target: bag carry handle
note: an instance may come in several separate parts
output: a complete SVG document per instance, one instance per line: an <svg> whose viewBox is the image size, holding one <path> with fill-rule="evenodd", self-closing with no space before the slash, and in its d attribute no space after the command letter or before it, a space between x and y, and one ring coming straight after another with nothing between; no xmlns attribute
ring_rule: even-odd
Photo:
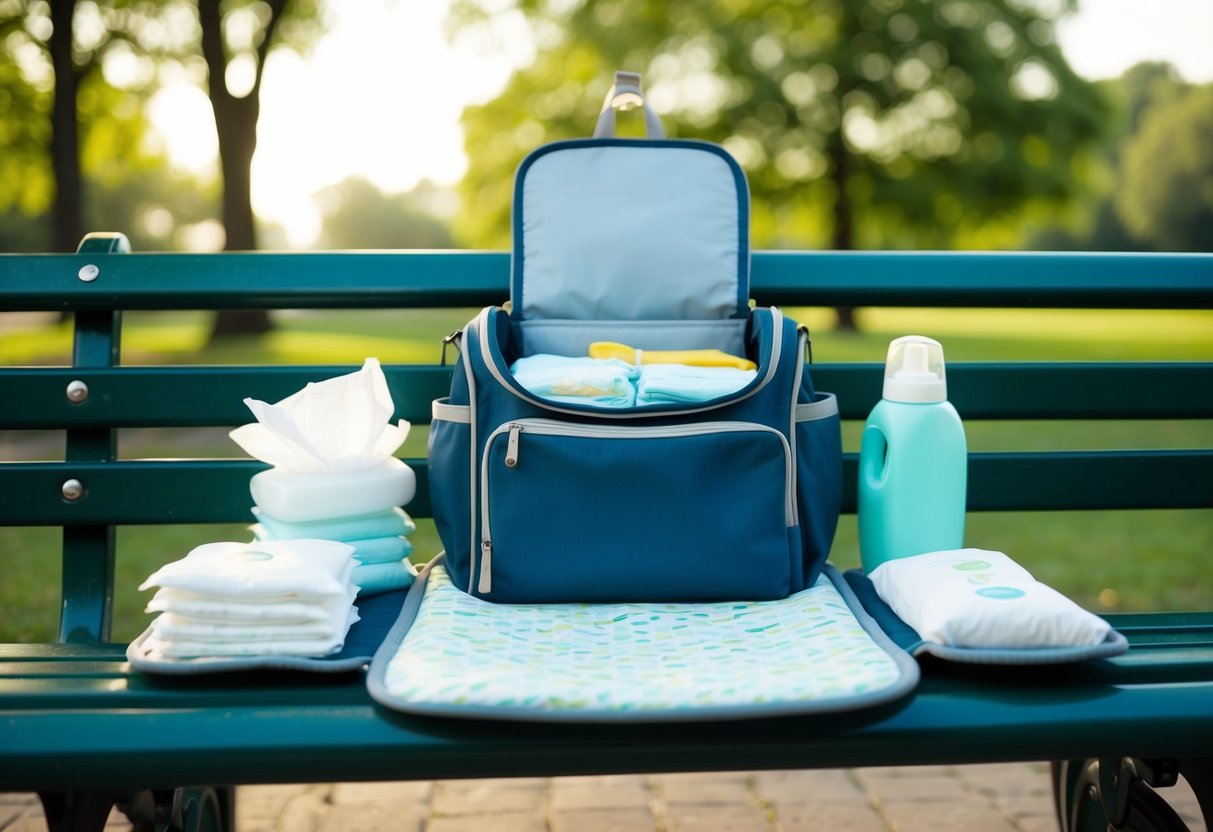
<svg viewBox="0 0 1213 832"><path fill-rule="evenodd" d="M616 133L616 110L628 110L638 106L643 107L646 133L648 139L665 139L665 134L659 116L648 104L641 90L641 74L616 70L614 84L607 93L593 136L595 138L613 138Z"/></svg>

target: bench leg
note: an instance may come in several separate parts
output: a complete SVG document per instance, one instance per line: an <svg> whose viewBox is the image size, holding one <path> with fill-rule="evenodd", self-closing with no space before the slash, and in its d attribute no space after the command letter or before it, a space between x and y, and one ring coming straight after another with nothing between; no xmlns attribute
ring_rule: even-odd
<svg viewBox="0 0 1213 832"><path fill-rule="evenodd" d="M173 832L232 832L235 828L235 787L196 787L178 789L173 793L170 816L171 820L167 828Z"/></svg>
<svg viewBox="0 0 1213 832"><path fill-rule="evenodd" d="M124 793L106 792L71 791L67 792L39 792L49 832L97 832L103 829L112 809L118 801L126 797Z"/></svg>
<svg viewBox="0 0 1213 832"><path fill-rule="evenodd" d="M1055 805L1060 829L1064 832L1084 832L1091 830L1118 832L1186 832L1188 827L1155 788L1175 785L1180 773L1184 773L1200 802L1202 814L1209 818L1210 803L1213 798L1213 766L1207 761L1144 760L1133 758L1107 758L1101 759L1066 761L1052 764Z"/></svg>

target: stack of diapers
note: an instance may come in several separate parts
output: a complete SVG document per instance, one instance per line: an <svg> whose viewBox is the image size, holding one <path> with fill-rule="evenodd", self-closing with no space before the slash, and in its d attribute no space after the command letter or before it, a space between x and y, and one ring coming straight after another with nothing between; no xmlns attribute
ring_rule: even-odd
<svg viewBox="0 0 1213 832"><path fill-rule="evenodd" d="M1103 619L1089 612L1035 578L1003 552L966 548L921 554L880 563L868 576L880 598L926 642L951 648L984 650L993 653L1012 651L1072 651L1075 657L1118 636Z"/></svg>
<svg viewBox="0 0 1213 832"><path fill-rule="evenodd" d="M694 403L707 401L740 390L754 379L757 371L725 366L694 366L683 364L655 364L633 365L616 358L604 359L539 354L518 359L510 368L518 383L532 393L550 400L615 408L673 403Z"/></svg>
<svg viewBox="0 0 1213 832"><path fill-rule="evenodd" d="M349 543L356 563L352 577L361 597L410 586L416 573L407 559L412 549L407 537L415 527L402 508L415 495L416 483L414 471L393 455L408 435L408 422L389 423L394 407L380 363L372 357L357 372L309 385L276 404L244 399L258 421L230 432L233 440L252 456L274 466L252 477L250 487L256 524L251 528L257 542L292 541L309 538Z"/></svg>
<svg viewBox="0 0 1213 832"><path fill-rule="evenodd" d="M141 646L149 660L255 656L325 657L341 650L350 627L358 620L352 576L355 569L351 546L319 539L254 544L219 542L196 547L184 558L158 569L138 589L159 588L146 609L158 614Z"/></svg>

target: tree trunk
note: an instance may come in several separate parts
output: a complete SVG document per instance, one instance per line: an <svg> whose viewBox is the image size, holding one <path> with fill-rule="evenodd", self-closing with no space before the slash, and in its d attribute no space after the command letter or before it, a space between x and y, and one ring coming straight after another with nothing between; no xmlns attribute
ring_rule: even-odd
<svg viewBox="0 0 1213 832"><path fill-rule="evenodd" d="M219 0L199 0L199 16L202 33L202 51L208 66L208 91L216 124L221 169L223 180L222 217L226 236L224 250L229 251L250 251L256 249L255 220L251 204L251 163L256 150L260 84L265 52L284 3L280 0L273 4L273 16L265 34L265 44L261 52L256 81L251 91L242 98L233 97L226 86L227 59L222 37L222 19ZM224 310L217 313L209 338L210 342L232 335L260 335L272 330L268 310Z"/></svg>
<svg viewBox="0 0 1213 832"><path fill-rule="evenodd" d="M833 224L831 238L831 248L835 250L851 250L853 246L852 224L853 208L847 189L849 173L849 158L840 126L829 135L827 149L830 165L830 177L835 186L836 194L833 209ZM835 308L837 316L837 327L839 331L854 332L858 330L855 315L855 307L845 306Z"/></svg>
<svg viewBox="0 0 1213 832"><path fill-rule="evenodd" d="M82 218L82 196L77 109L78 76L72 55L74 0L59 0L49 4L53 28L49 43L54 75L54 92L51 145L52 165L56 191L53 212L53 243L55 251L72 252L76 250L84 234Z"/></svg>

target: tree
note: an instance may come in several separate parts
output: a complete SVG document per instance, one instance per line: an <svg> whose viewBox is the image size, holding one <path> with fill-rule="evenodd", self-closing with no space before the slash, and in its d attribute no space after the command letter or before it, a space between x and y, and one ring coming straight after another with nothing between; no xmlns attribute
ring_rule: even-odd
<svg viewBox="0 0 1213 832"><path fill-rule="evenodd" d="M1127 69L1120 77L1096 82L1113 107L1104 139L1104 148L1098 171L1093 178L1099 183L1092 192L1084 195L1080 210L1069 216L1050 216L1048 227L1028 228L1027 248L1040 250L1153 251L1163 249L1152 236L1137 234L1126 225L1116 200L1127 198L1125 154L1127 148L1140 143L1139 136L1151 123L1153 114L1183 95L1191 88L1171 64L1163 62L1141 62Z"/></svg>
<svg viewBox="0 0 1213 832"><path fill-rule="evenodd" d="M553 3L519 0L517 7L530 22L539 47L535 60L514 75L500 96L463 114L471 165L463 183L464 209L458 228L473 245L501 244L508 239L511 172L522 154L542 141L587 134L614 68L642 69L647 89L672 135L722 141L746 169L753 191L753 239L757 245L823 245L838 248L950 246L988 223L1012 217L1028 204L1066 201L1088 150L1097 138L1106 108L1093 86L1072 73L1053 37L1053 21L1030 4L1001 0L976 3L929 0L823 0L811 4L741 0L725 4L639 0ZM456 31L492 24L494 18L473 0L463 1L456 19Z"/></svg>
<svg viewBox="0 0 1213 832"><path fill-rule="evenodd" d="M1125 142L1121 183L1115 202L1118 213L1132 232L1161 250L1186 251L1213 251L1213 83L1189 89L1166 99L1144 112L1142 129Z"/></svg>
<svg viewBox="0 0 1213 832"><path fill-rule="evenodd" d="M427 204L436 193L434 187L425 181L408 193L386 194L369 181L354 176L322 191L316 196L322 211L322 231L317 247L328 249L451 248L454 244L450 231L443 222L434 215L432 207Z"/></svg>
<svg viewBox="0 0 1213 832"><path fill-rule="evenodd" d="M313 37L318 10L317 0L250 0L222 3L218 0L198 0L198 17L201 30L201 50L207 66L207 90L215 118L223 183L222 216L226 235L225 250L254 250L257 246L255 221L251 200L251 166L257 143L256 131L260 112L260 93L266 60L273 47L286 40L298 46ZM224 311L217 315L210 336L211 341L228 335L265 333L271 328L268 312L261 310ZM245 90L232 83L244 81Z"/></svg>
<svg viewBox="0 0 1213 832"><path fill-rule="evenodd" d="M175 219L197 219L199 201L169 191L169 182L197 190L201 184L181 175L169 173L164 155L144 148L148 125L142 108L154 88L156 58L181 53L184 45L173 33L182 4L159 0L67 0L53 3L7 0L0 2L0 109L5 109L5 129L0 131L0 165L5 183L16 183L18 207L0 183L0 210L7 210L24 230L4 245L73 251L86 230L133 222L122 228L136 241L165 245ZM167 221L156 223L163 233L150 234L132 220L158 206L141 204L153 191L160 210L172 212ZM125 79L118 85L109 79L109 67L118 61L126 65ZM112 213L118 205L131 208L130 214ZM178 208L193 206L177 217Z"/></svg>
<svg viewBox="0 0 1213 832"><path fill-rule="evenodd" d="M4 214L0 250L74 250L85 230L119 229L125 232L139 250L171 248L176 227L213 216L213 194L210 185L171 169L163 153L147 146L149 127L144 106L153 89L154 69L151 55L164 52L165 43L142 33L148 22L168 7L160 3L113 0L108 6L90 2L62 4L75 7L81 26L72 21L72 69L63 69L51 61L52 24L65 34L59 6L11 1L0 4L0 114L0 213ZM107 57L121 54L128 68L124 87L110 82L106 68Z"/></svg>
<svg viewBox="0 0 1213 832"><path fill-rule="evenodd" d="M54 201L54 185L49 156L50 122L51 92L32 83L15 58L16 50L26 44L34 45L16 17L10 17L0 21L0 81L0 251L46 250L50 243L49 222L44 219Z"/></svg>

